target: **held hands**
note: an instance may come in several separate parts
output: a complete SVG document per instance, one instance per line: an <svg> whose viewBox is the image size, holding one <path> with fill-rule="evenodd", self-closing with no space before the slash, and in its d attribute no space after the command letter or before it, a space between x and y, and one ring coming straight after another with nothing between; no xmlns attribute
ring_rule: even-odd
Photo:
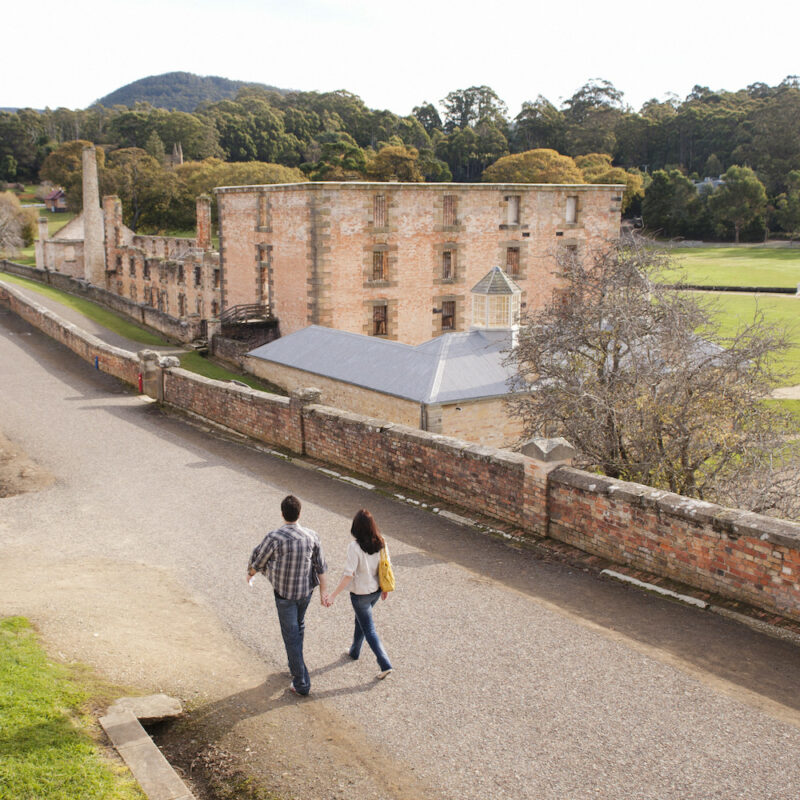
<svg viewBox="0 0 800 800"><path fill-rule="evenodd" d="M321 593L321 602L324 607L328 608L334 605L335 598L335 594L329 595L325 593Z"/></svg>

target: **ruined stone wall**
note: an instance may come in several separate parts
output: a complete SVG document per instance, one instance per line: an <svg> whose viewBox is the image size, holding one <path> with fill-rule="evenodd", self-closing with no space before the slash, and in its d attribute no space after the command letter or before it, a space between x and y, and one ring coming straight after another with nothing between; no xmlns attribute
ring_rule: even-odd
<svg viewBox="0 0 800 800"><path fill-rule="evenodd" d="M468 330L471 323L471 288L496 264L508 270L509 249L515 250L518 270L514 278L522 289L522 301L529 309L543 305L557 286L556 260L559 250L569 247L585 258L619 236L621 187L611 186L354 183L313 183L275 186L217 188L220 215L224 306L256 302L267 286L284 335L313 323L371 335L373 306L384 303L389 307L387 337L415 345L441 333L441 316L434 313L444 300L457 301L456 330ZM375 279L375 252L385 253L386 275ZM576 221L567 222L567 198L577 197ZM445 277L443 260L448 250L452 276ZM518 204L518 215L509 211L510 204Z"/></svg>
<svg viewBox="0 0 800 800"><path fill-rule="evenodd" d="M43 262L50 269L75 278L82 278L84 274L84 250L83 241L78 240L72 241L53 239L49 239L41 242L41 250Z"/></svg>
<svg viewBox="0 0 800 800"><path fill-rule="evenodd" d="M196 238L145 236L133 234L122 223L122 208L118 197L106 196L104 200L107 272L106 282L108 290L146 308L142 315L159 321L157 328L173 338L176 332L190 330L199 331L203 319L214 317L221 311L220 292L219 253L198 248Z"/></svg>

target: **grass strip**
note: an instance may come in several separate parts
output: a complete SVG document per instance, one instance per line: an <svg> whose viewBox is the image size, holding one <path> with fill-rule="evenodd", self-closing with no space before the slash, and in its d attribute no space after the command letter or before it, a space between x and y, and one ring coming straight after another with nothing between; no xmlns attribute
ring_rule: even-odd
<svg viewBox="0 0 800 800"><path fill-rule="evenodd" d="M145 797L127 770L108 761L89 734L90 721L85 711L92 698L91 685L85 685L65 667L49 661L28 621L19 616L0 620L0 799L24 798L28 800L141 800Z"/></svg>
<svg viewBox="0 0 800 800"><path fill-rule="evenodd" d="M286 391L270 383L251 376L233 372L209 360L197 352L187 352L180 357L180 363L182 368L208 378L223 381L235 380L246 384L252 388L283 396L288 396Z"/></svg>

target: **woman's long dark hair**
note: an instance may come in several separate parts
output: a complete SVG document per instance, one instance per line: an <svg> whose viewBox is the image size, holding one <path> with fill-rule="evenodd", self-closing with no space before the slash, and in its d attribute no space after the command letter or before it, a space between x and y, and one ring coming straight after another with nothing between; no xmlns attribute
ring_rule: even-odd
<svg viewBox="0 0 800 800"><path fill-rule="evenodd" d="M385 545L385 541L380 533L373 517L369 511L365 509L361 509L356 513L351 526L351 533L356 540L363 551L368 554L373 554L379 552Z"/></svg>

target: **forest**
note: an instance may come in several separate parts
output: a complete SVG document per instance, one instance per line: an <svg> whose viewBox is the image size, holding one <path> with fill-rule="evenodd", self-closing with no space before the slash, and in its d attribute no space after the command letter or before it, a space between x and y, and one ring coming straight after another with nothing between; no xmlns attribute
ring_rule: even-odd
<svg viewBox="0 0 800 800"><path fill-rule="evenodd" d="M625 183L624 211L654 236L750 241L778 236L793 237L800 228L800 80L791 75L775 87L757 82L737 91L716 91L697 85L686 98L652 99L636 111L625 103L622 92L605 80L589 80L558 107L539 94L512 118L504 101L487 85L452 91L436 103L424 99L408 116L368 108L358 96L346 91L326 92L279 91L255 85L243 85L233 99L201 102L192 112L160 109L147 103L36 111L0 112L0 181L29 183L45 180L64 187L74 208L81 204L73 173L81 141L97 143L104 191L121 195L128 224L143 229L192 227L194 195L218 185L316 180L489 181L547 183ZM170 157L179 145L185 162L178 167Z"/></svg>

